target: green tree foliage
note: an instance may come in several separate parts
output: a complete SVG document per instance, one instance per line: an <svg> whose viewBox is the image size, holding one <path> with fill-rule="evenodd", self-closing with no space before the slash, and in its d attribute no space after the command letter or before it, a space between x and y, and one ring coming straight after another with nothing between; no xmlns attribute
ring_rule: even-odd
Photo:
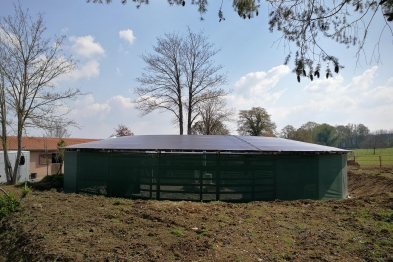
<svg viewBox="0 0 393 262"><path fill-rule="evenodd" d="M341 148L360 148L361 144L363 143L367 136L370 132L368 128L365 125L361 124L352 124L350 123L345 126L341 125L336 126L336 129L339 134L340 138L340 140L338 146Z"/></svg>
<svg viewBox="0 0 393 262"><path fill-rule="evenodd" d="M196 122L195 122L192 128L192 134L203 135L227 135L231 134L227 126L221 122L222 121L217 120L213 122L205 123L205 122L201 120Z"/></svg>
<svg viewBox="0 0 393 262"><path fill-rule="evenodd" d="M271 120L270 116L267 111L263 108L259 107L254 107L249 110L240 110L238 117L238 134L245 136L275 136L276 124Z"/></svg>
<svg viewBox="0 0 393 262"><path fill-rule="evenodd" d="M4 189L0 188L0 192L1 190L3 194L1 195L0 196L0 221L4 218L9 214L15 211L16 211L20 204L16 197L12 194L11 193L7 193Z"/></svg>
<svg viewBox="0 0 393 262"><path fill-rule="evenodd" d="M339 43L348 47L353 46L357 47L356 55L358 59L364 53L364 46L370 31L370 25L376 16L382 16L386 24L380 28L381 34L386 30L392 32L391 23L393 19L393 0L345 0L335 1L313 0L265 0L268 4L269 16L268 24L271 32L276 31L281 32L284 45L294 46L295 54L295 66L293 71L297 77L297 81L301 82L301 77L306 77L312 80L323 75L327 78L331 77L333 72L338 73L342 67L336 54L332 54L321 44L320 39L325 38ZM232 0L232 7L242 19L250 19L258 15L261 7L260 0ZM189 3L196 5L203 21L203 14L207 12L208 0L193 1L175 0L167 0L170 5L184 6ZM380 59L379 50L379 39L375 44L375 49L371 55L378 63ZM138 9L143 4L149 4L149 0L132 0ZM223 0L217 16L220 21L225 20L222 8ZM87 2L100 3L109 3L113 0L87 0ZM291 54L288 54L285 60L285 64L289 61ZM326 63L326 70L322 72L322 63ZM124 5L128 0L120 0Z"/></svg>
<svg viewBox="0 0 393 262"><path fill-rule="evenodd" d="M313 131L313 139L315 143L323 145L328 146L336 147L338 145L339 141L339 135L335 127L325 123L315 127Z"/></svg>
<svg viewBox="0 0 393 262"><path fill-rule="evenodd" d="M297 141L300 141L309 143L313 143L312 134L309 130L302 128L295 129L293 126L289 125L287 125L281 130L280 137Z"/></svg>

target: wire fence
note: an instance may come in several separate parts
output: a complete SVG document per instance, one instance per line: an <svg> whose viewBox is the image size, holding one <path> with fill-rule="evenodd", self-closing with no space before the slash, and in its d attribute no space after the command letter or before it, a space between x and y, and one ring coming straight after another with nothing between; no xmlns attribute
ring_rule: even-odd
<svg viewBox="0 0 393 262"><path fill-rule="evenodd" d="M378 167L382 168L383 167L393 167L393 155L357 155L349 154L347 159L348 161L348 165L358 165L368 167L366 166Z"/></svg>

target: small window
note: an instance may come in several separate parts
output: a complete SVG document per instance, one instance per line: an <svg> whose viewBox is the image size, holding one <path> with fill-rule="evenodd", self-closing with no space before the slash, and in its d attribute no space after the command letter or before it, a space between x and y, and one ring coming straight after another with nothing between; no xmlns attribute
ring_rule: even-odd
<svg viewBox="0 0 393 262"><path fill-rule="evenodd" d="M57 153L52 153L52 163L62 163L63 161L63 160L59 154Z"/></svg>
<svg viewBox="0 0 393 262"><path fill-rule="evenodd" d="M63 161L63 159L56 153L47 154L40 154L39 159L40 159L40 163L41 165L45 165L55 163L62 163Z"/></svg>

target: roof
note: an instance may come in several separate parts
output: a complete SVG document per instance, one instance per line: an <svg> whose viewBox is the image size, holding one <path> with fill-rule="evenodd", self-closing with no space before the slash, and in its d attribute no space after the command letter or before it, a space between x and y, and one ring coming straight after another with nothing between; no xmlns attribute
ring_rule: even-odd
<svg viewBox="0 0 393 262"><path fill-rule="evenodd" d="M22 137L22 150L29 151L36 151L47 150L51 151L53 150L57 150L57 144L60 140L59 138L39 137ZM99 141L99 139L72 138L61 138L65 141L66 145L74 145L83 143ZM8 150L17 150L17 136L7 136L8 144ZM1 142L0 144L0 149L3 149Z"/></svg>
<svg viewBox="0 0 393 262"><path fill-rule="evenodd" d="M208 151L235 152L321 152L346 153L350 151L326 146L290 140L281 138L267 137L236 136L226 135L142 135L140 136L132 136L112 138L104 140L65 147L67 151L80 149L93 150L117 150L140 151L164 151L199 152Z"/></svg>

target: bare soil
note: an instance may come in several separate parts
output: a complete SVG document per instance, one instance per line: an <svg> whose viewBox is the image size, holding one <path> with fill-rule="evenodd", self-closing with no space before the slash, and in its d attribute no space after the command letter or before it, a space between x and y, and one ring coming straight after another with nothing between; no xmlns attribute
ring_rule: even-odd
<svg viewBox="0 0 393 262"><path fill-rule="evenodd" d="M22 209L12 214L0 222L0 261L199 261L378 261L393 261L393 180L392 169L361 169L357 167L350 167L348 184L351 198L337 201L317 201L311 200L260 202L241 204L234 204L221 202L201 203L183 201L179 202L123 199L60 193L52 191L34 191L22 200ZM20 189L10 186L2 186L8 191L20 196Z"/></svg>

